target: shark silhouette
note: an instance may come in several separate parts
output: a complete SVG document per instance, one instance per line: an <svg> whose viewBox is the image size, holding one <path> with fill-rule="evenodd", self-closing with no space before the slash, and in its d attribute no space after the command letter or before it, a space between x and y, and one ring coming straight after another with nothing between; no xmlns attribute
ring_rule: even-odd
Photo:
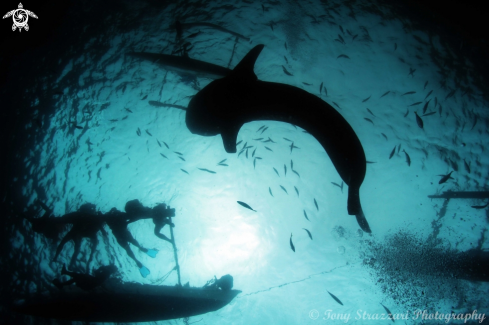
<svg viewBox="0 0 489 325"><path fill-rule="evenodd" d="M272 120L290 123L298 126L304 129L316 138L326 151L344 182L349 186L347 207L349 215L355 215L360 226L365 232L372 233L362 210L359 195L359 190L366 174L366 160L364 151L359 139L350 125L333 107L319 98L299 88L289 85L258 80L253 70L255 62L265 45L260 44L254 47L240 62L229 75L221 79L214 80L196 94L189 103L186 113L186 124L191 133L206 136L213 136L221 134L225 150L229 153L236 153L236 143L238 133L242 125L248 122L262 120Z"/></svg>
<svg viewBox="0 0 489 325"><path fill-rule="evenodd" d="M186 57L163 54L144 52L129 52L127 55L137 58L150 61L164 68L178 73L182 75L188 75L211 78L212 79L221 78L230 74L232 70L210 63Z"/></svg>

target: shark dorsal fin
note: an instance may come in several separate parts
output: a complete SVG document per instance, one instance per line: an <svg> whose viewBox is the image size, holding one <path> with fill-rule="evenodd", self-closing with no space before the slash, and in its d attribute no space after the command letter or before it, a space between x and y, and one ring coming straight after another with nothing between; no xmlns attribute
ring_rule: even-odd
<svg viewBox="0 0 489 325"><path fill-rule="evenodd" d="M256 60L264 47L264 44L260 44L251 49L247 54L238 64L233 70L231 76L239 75L241 79L243 78L254 81L258 79L257 78L254 72L254 67Z"/></svg>

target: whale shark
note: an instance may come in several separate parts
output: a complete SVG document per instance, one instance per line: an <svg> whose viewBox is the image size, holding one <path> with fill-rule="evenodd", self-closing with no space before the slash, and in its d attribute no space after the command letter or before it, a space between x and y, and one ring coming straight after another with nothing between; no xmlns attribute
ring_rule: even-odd
<svg viewBox="0 0 489 325"><path fill-rule="evenodd" d="M128 52L127 55L137 58L150 61L157 64L163 68L177 73L183 75L187 75L210 78L211 79L223 78L230 74L232 70L210 63L194 59L188 57L146 52Z"/></svg>
<svg viewBox="0 0 489 325"><path fill-rule="evenodd" d="M195 95L189 103L186 112L186 125L191 133L203 136L214 136L220 134L222 138L224 147L227 153L236 153L236 143L238 133L243 124L254 121L272 120L290 123L302 128L315 137L328 154L334 166L342 179L348 186L347 210L349 215L355 215L358 223L363 231L372 233L363 212L360 201L359 191L366 173L366 157L360 141L353 129L341 114L330 105L318 97L302 89L290 85L259 80L254 72L255 62L265 45L261 44L252 48L227 77L212 81Z"/></svg>

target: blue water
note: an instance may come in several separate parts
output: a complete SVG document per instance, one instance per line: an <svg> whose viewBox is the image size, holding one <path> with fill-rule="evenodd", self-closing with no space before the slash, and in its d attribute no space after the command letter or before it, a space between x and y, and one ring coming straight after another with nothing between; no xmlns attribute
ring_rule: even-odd
<svg viewBox="0 0 489 325"><path fill-rule="evenodd" d="M235 288L243 291L229 305L213 313L193 317L187 322L205 324L258 324L379 323L357 315L386 313L382 303L393 313L410 315L405 324L420 323L413 319L416 309L435 314L489 312L488 282L467 281L433 269L433 252L440 248L446 256L476 248L487 249L489 245L484 235L489 218L488 209L471 208L486 204L488 199L431 199L427 197L447 191L487 191L489 156L487 152L488 106L475 63L445 42L447 35L437 35L384 6L375 11L361 5L314 1L303 4L280 2L256 3L224 1L198 6L194 1L156 7L144 2L121 3L123 13L107 17L108 24L73 43L73 51L64 53L58 71L35 88L25 90L32 106L23 125L23 134L32 134L28 148L11 158L23 172L12 176L10 182L21 194L25 207L34 206L37 199L44 201L58 217L77 210L83 203L91 202L104 214L114 207L122 211L127 200L137 199L148 208L163 202L175 209L174 232L183 283L201 287L214 276L233 275ZM205 78L191 80L151 62L130 58L123 53L138 51L170 54L175 47L175 16L184 22L211 22L250 38L250 42L207 26L183 30L183 37L201 31L191 39L190 57L232 69L256 44L266 44L254 67L258 79L300 87L332 105L348 121L360 139L369 162L359 196L373 235L362 233L354 217L347 214L347 184L341 189L342 180L322 147L312 136L287 123L257 121L243 125L237 139L254 147L244 154L226 154L220 136L206 137L191 134L185 125L185 110L150 105L149 101L187 106L192 96L213 80ZM9 224L9 259L15 265L2 275L11 281L2 288L14 296L43 290L60 273L63 263L69 263L73 250L73 242L66 244L57 263L51 262L57 245L34 231L26 220ZM109 231L108 242L99 234L99 244L89 270L113 262L119 269L118 277L124 281L173 286L177 281L172 245L154 236L152 220L142 220L130 225L129 230L142 246L160 251L153 258L133 247L135 255L151 272L145 279ZM84 240L75 270L86 271L90 245ZM43 104L43 92L55 89L63 93L54 96L48 114ZM440 177L452 171L452 179L439 185ZM423 117L424 129L418 127L414 112ZM256 212L243 208L237 201L247 202ZM427 320L424 324L438 324L444 321ZM161 231L170 238L168 225ZM290 151L290 139L298 148ZM411 156L409 166L403 149ZM33 31L37 22L28 20ZM295 251L289 245L291 233ZM312 232L312 241L303 227ZM184 320L160 322L176 324ZM350 319L335 319L346 314ZM265 124L269 129L257 132ZM84 8L93 13L98 8ZM336 302L329 292L344 304Z"/></svg>

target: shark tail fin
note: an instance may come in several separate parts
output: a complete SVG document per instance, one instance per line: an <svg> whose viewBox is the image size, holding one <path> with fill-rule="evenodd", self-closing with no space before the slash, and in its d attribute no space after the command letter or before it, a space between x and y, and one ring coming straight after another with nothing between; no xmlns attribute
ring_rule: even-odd
<svg viewBox="0 0 489 325"><path fill-rule="evenodd" d="M371 230L364 214L362 210L360 208L360 213L355 215L358 223L360 227L363 231L367 233L371 233Z"/></svg>
<svg viewBox="0 0 489 325"><path fill-rule="evenodd" d="M232 75L240 74L240 78L244 78L243 77L252 81L256 81L257 77L253 71L256 60L263 49L265 45L260 44L251 49L247 54L238 64L234 69Z"/></svg>
<svg viewBox="0 0 489 325"><path fill-rule="evenodd" d="M362 209L359 196L359 188L354 186L349 185L348 192L348 200L347 207L349 215L355 215L358 223L361 228L364 232L371 233L371 230Z"/></svg>

